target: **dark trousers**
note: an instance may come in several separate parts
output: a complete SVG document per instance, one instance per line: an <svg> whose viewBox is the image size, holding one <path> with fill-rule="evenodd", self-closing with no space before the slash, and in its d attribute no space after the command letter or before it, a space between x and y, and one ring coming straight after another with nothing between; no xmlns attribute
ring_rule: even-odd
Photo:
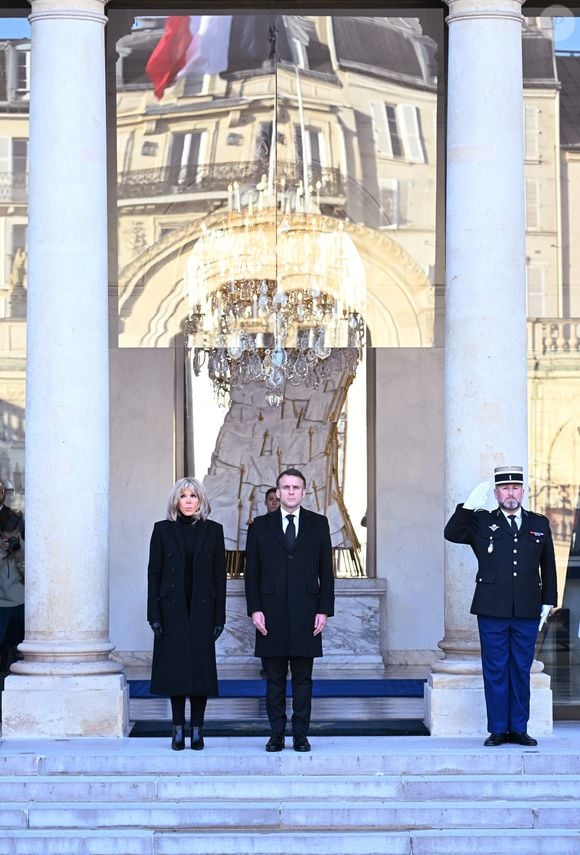
<svg viewBox="0 0 580 855"><path fill-rule="evenodd" d="M8 672L12 663L17 657L16 649L18 644L24 639L24 603L23 605L8 607L0 607L0 673Z"/></svg>
<svg viewBox="0 0 580 855"><path fill-rule="evenodd" d="M478 621L485 695L487 711L488 729L492 733L525 732L529 718L530 698L530 671L533 662L539 619L507 618L500 618L478 615Z"/></svg>
<svg viewBox="0 0 580 855"><path fill-rule="evenodd" d="M279 736L284 734L287 720L286 711L286 683L288 664L290 664L292 688L292 732L294 736L301 735L306 736L309 730L311 710L313 657L264 657L263 661L266 672L267 681L266 690L266 707L272 735Z"/></svg>
<svg viewBox="0 0 580 855"><path fill-rule="evenodd" d="M16 606L0 607L0 645L5 644L13 648L24 639L24 604Z"/></svg>

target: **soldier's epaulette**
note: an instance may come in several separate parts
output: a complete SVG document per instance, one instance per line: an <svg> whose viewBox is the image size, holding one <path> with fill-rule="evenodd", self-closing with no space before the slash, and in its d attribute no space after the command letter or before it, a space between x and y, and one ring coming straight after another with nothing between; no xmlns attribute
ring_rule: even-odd
<svg viewBox="0 0 580 855"><path fill-rule="evenodd" d="M549 518L545 515L541 513L533 511L528 510L524 510L524 513L529 514L533 514L533 515L541 518L549 522Z"/></svg>

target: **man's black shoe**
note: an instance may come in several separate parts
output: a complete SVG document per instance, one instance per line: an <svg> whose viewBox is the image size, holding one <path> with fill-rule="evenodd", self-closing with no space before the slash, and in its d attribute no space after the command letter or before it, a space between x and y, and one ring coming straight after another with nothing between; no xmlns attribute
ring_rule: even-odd
<svg viewBox="0 0 580 855"><path fill-rule="evenodd" d="M310 744L306 736L300 735L293 737L293 745L294 751L301 752L310 752L311 748Z"/></svg>
<svg viewBox="0 0 580 855"><path fill-rule="evenodd" d="M484 744L485 747L495 747L499 746L508 742L508 733L502 733L492 732L485 741Z"/></svg>
<svg viewBox="0 0 580 855"><path fill-rule="evenodd" d="M524 746L537 746L538 743L536 739L532 737L526 732L511 732L509 735L509 743L516 744Z"/></svg>
<svg viewBox="0 0 580 855"><path fill-rule="evenodd" d="M284 736L276 736L272 735L269 739L264 749L268 752L281 752L284 748Z"/></svg>

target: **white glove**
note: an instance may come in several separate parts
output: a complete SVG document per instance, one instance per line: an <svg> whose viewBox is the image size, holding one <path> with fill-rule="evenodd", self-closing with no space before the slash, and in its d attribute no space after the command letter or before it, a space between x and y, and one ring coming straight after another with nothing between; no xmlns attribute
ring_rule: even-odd
<svg viewBox="0 0 580 855"><path fill-rule="evenodd" d="M474 488L466 500L463 504L463 507L467 509L474 509L484 507L486 505L490 487L491 486L489 481L483 481Z"/></svg>
<svg viewBox="0 0 580 855"><path fill-rule="evenodd" d="M540 632L549 615L553 607L554 606L545 604L541 606L540 620L538 630Z"/></svg>

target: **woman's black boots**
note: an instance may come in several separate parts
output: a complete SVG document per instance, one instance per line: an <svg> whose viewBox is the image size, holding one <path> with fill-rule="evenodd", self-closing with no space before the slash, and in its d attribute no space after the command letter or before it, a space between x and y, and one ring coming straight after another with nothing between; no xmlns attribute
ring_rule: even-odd
<svg viewBox="0 0 580 855"><path fill-rule="evenodd" d="M185 742L184 725L173 725L172 731L172 735L171 748L177 751L185 749Z"/></svg>
<svg viewBox="0 0 580 855"><path fill-rule="evenodd" d="M191 725L191 749L196 750L202 750L204 747L204 741L200 726L195 725Z"/></svg>

